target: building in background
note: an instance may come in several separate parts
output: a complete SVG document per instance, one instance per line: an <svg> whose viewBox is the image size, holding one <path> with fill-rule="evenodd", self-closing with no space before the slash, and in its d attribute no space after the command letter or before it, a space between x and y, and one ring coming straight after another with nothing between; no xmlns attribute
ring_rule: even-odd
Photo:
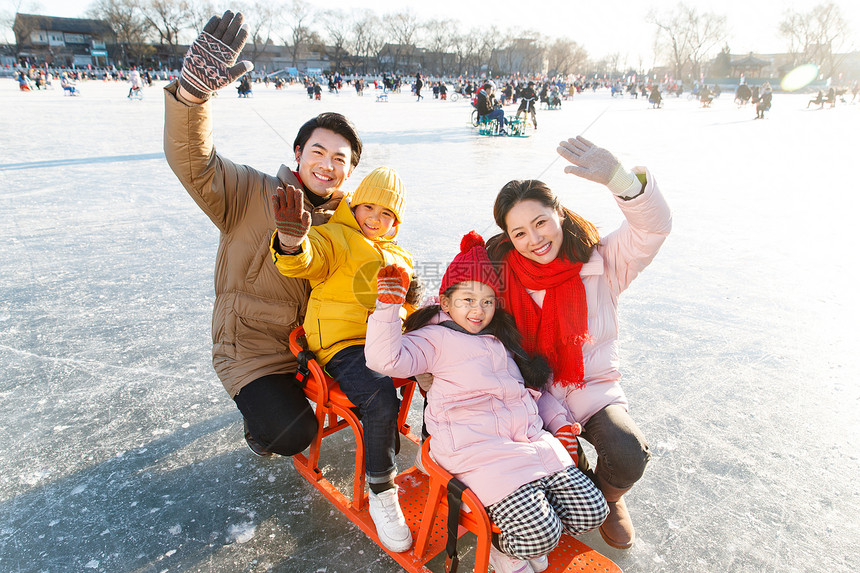
<svg viewBox="0 0 860 573"><path fill-rule="evenodd" d="M108 56L107 46L117 43L115 33L106 22L99 20L76 18L67 18L17 13L13 29L16 41L18 64L36 66L46 65L54 67L105 67L110 64Z"/></svg>

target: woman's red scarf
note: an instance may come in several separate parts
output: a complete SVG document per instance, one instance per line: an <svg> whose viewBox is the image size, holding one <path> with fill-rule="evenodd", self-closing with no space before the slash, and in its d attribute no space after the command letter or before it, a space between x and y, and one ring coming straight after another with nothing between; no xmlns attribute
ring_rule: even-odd
<svg viewBox="0 0 860 573"><path fill-rule="evenodd" d="M526 258L514 249L506 255L503 267L503 298L506 310L514 316L518 328L523 337L523 347L530 353L543 355L552 367L554 382L563 386L574 385L580 389L585 385L583 364L582 343L589 340L587 317L587 305L585 289L580 276L581 262L573 263L560 257L547 264L540 264ZM536 304L526 289L547 291L541 308Z"/></svg>

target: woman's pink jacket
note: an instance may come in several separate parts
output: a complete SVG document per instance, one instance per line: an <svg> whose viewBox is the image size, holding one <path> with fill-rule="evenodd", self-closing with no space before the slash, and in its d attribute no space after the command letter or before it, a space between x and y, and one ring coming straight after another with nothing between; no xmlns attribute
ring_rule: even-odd
<svg viewBox="0 0 860 573"><path fill-rule="evenodd" d="M544 403L553 408L556 401L547 399L549 393L565 406L569 420L584 424L598 411L610 404L617 404L627 408L628 402L620 384L618 345L618 297L654 258L671 230L672 222L671 213L650 172L638 166L632 172L646 174L646 185L643 194L630 200L615 199L625 218L619 228L603 237L580 273L586 292L588 312L588 330L591 341L583 344L584 378L586 385L581 389L553 384L540 402L543 415ZM541 306L545 290L530 294L537 304Z"/></svg>

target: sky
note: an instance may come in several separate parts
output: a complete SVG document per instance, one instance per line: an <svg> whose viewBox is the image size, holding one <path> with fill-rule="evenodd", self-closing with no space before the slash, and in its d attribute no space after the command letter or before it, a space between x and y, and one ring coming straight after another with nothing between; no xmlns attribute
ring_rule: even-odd
<svg viewBox="0 0 860 573"><path fill-rule="evenodd" d="M585 47L592 60L617 53L621 62L639 68L662 63L654 61L654 27L647 22L649 13L656 8L660 11L671 10L677 4L668 2L637 2L630 0L601 0L597 2L577 2L569 0L545 0L531 7L522 0L501 0L493 2L463 2L459 0L402 0L379 11L370 0L338 0L337 6L346 10L372 8L378 13L407 8L422 19L453 19L462 22L461 31L495 24L503 33L512 30L538 30L551 38L568 37ZM784 0L777 9L770 0L727 0L717 3L688 0L684 4L696 7L701 13L710 11L727 16L727 42L733 54L744 54L750 52L769 53L786 51L786 43L777 35L777 27L786 10L805 13L827 0ZM22 0L22 11L38 5L43 13L56 16L77 17L82 15L93 0ZM837 0L837 4L852 30L849 46L860 50L860 2ZM312 6L323 8L328 6L321 2L310 2ZM5 0L7 11L17 0Z"/></svg>

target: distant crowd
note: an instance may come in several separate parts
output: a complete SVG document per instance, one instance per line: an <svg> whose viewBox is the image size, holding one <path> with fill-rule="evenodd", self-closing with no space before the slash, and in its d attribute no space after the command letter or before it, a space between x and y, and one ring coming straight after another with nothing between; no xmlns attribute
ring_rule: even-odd
<svg viewBox="0 0 860 573"><path fill-rule="evenodd" d="M583 91L609 90L612 97L646 98L656 107L661 107L664 95L679 97L686 93L688 98L697 99L706 107L721 94L721 86L717 83L694 82L687 84L669 77L659 80L639 77L632 75L620 78L589 78L582 75L550 76L533 74L491 78L497 87L498 101L502 106L516 104L529 84L532 84L541 104L551 108ZM252 94L253 84L260 84L280 90L290 85L301 84L307 91L309 99L321 99L323 92L338 93L345 88L352 89L361 96L367 88L383 93L402 93L404 87L421 101L421 88L428 87L433 99L446 100L451 93L474 101L487 78L474 76L445 76L390 74L342 74L338 72L327 73L290 75L283 71L269 73L253 71L236 84L239 96L247 97ZM21 91L36 91L52 87L57 80L65 79L64 90L70 84L86 81L104 81L127 82L132 80L133 74L138 74L143 85L150 86L155 81L172 81L179 77L179 70L158 69L85 68L5 66L18 82ZM848 103L846 96L850 95L852 104L858 97L860 82L855 81L849 86L829 86L821 92L820 99L827 105L839 98L843 103ZM752 97L742 98L756 102L758 94L752 93ZM759 86L750 86L751 91L759 91Z"/></svg>

